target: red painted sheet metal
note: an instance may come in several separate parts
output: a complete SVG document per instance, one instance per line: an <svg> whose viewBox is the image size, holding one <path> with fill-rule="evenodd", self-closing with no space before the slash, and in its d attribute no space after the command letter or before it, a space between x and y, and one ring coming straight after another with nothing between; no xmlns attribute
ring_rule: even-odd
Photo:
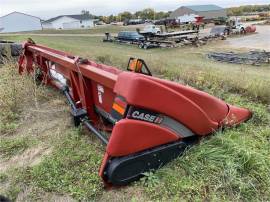
<svg viewBox="0 0 270 202"><path fill-rule="evenodd" d="M216 120L212 120L204 110L196 103L191 99L185 96L179 92L172 88L170 88L157 80L149 79L144 76L140 75L135 75L132 73L125 72L125 73L120 74L114 90L118 94L125 97L128 103L135 106L144 108L158 112L169 116L177 120L189 128L195 133L200 135L204 135L208 134L212 132L218 128L219 124ZM226 105L222 105L226 108L227 112L224 114L220 114L224 119L229 110ZM213 97L212 102L217 102ZM208 104L210 103L201 103L201 105ZM190 89L188 89L195 92L195 89Z"/></svg>
<svg viewBox="0 0 270 202"><path fill-rule="evenodd" d="M230 105L228 105L229 107L229 112L225 118L222 123L223 125L228 127L237 125L251 118L252 114L248 109L238 107Z"/></svg>
<svg viewBox="0 0 270 202"><path fill-rule="evenodd" d="M134 120L125 119L120 121L116 124L114 128L106 151L109 155L114 157L119 156L123 156L131 154L150 148L172 142L179 140L179 136L178 136L167 129L151 123Z"/></svg>
<svg viewBox="0 0 270 202"><path fill-rule="evenodd" d="M227 104L223 101L202 91L200 91L196 89L189 86L181 85L177 83L165 80L158 79L158 78L153 77L149 79L151 79L154 81L158 82L180 93L187 98L191 100L203 110L211 120L212 120L219 123L219 122L223 121L224 117L226 116L228 112L228 108Z"/></svg>
<svg viewBox="0 0 270 202"><path fill-rule="evenodd" d="M103 172L105 168L106 164L109 159L109 156L107 152L106 152L103 157L103 158L99 171L99 176L103 176Z"/></svg>
<svg viewBox="0 0 270 202"><path fill-rule="evenodd" d="M125 72L119 75L114 91L118 94L126 98L127 102L132 105L152 110L169 116L183 124L196 134L201 135L206 135L216 130L220 127L224 126L224 120L229 119L236 124L248 119L251 115L250 111L246 109L237 108L237 110L228 105L223 101L206 93L193 88L177 84L169 81L163 80L157 78L140 75L134 75L133 73ZM231 113L238 118L232 119L230 113Z"/></svg>
<svg viewBox="0 0 270 202"><path fill-rule="evenodd" d="M251 26L247 26L245 29L246 32L248 33L252 33L256 32L256 26L254 25L249 25Z"/></svg>
<svg viewBox="0 0 270 202"><path fill-rule="evenodd" d="M250 111L245 111L236 110L221 100L199 90L172 82L131 72L123 72L114 67L96 63L88 60L82 64L78 62L78 57L74 57L67 53L38 45L26 44L25 47L26 66L30 69L32 68L32 60L41 64L44 58L57 64L57 70L73 82L72 86L76 88L72 92L76 101L82 101L82 106L86 108L90 112L94 105L101 107L109 113L110 113L113 102L116 95L120 95L126 99L127 104L159 112L173 118L186 126L196 134L201 135L205 135L210 133L223 126L226 119L234 120L231 114L239 118L235 120L243 120L251 115ZM105 91L102 94L101 100L98 94L98 85L102 85ZM90 94L88 87L92 89ZM241 117L243 113L246 117ZM234 122L238 123L239 121Z"/></svg>
<svg viewBox="0 0 270 202"><path fill-rule="evenodd" d="M104 86L100 86L98 82L93 81L92 84L92 93L95 105L98 107L100 107L106 111L106 112L110 112L112 108L112 105L114 101L114 97L116 96L112 89ZM102 88L100 92L99 89L99 88Z"/></svg>
<svg viewBox="0 0 270 202"><path fill-rule="evenodd" d="M33 54L37 54L49 60L67 68L72 71L78 72L82 74L84 76L88 78L98 82L101 83L107 87L112 88L113 88L117 79L117 73L118 75L121 71L115 68L104 65L103 67L102 65L98 66L98 65L94 66L90 65L92 61L89 61L89 64L80 64L76 63L77 58L76 58L64 53L64 52L54 50L46 47L35 45L28 45L27 47L27 51L29 51L33 53Z"/></svg>

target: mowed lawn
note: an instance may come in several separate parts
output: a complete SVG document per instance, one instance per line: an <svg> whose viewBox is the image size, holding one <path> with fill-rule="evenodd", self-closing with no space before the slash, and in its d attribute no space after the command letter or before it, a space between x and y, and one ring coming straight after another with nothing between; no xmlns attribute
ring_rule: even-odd
<svg viewBox="0 0 270 202"><path fill-rule="evenodd" d="M38 162L10 167L0 170L0 190L6 195L13 199L35 199L48 200L61 199L115 201L124 200L172 200L251 201L267 201L270 197L270 120L269 115L270 93L270 65L259 66L237 65L214 62L208 59L206 54L211 51L231 51L223 41L213 42L205 46L198 47L187 47L172 49L158 49L142 50L135 46L123 45L102 42L102 37L62 36L30 36L37 43L42 44L93 60L125 69L129 58L136 57L144 59L155 75L159 77L195 87L218 97L232 104L249 108L254 112L253 118L249 121L236 128L232 128L215 134L186 152L184 156L179 158L155 173L148 173L144 179L129 186L110 190L104 188L97 174L104 149L99 142L83 129L74 129L69 120L69 114L63 97L52 89L37 87L27 79L17 77L16 72L8 65L0 69L0 85L1 89L13 86L10 91L0 90L0 100L9 100L8 104L4 105L6 110L0 113L2 117L0 124L3 136L0 143L1 159L0 169L4 161L8 163L33 149L40 149L41 157ZM16 41L23 41L27 39L27 35L2 37L3 38ZM15 105L19 109L13 111ZM34 118L28 118L34 114ZM28 88L22 86L27 84Z"/></svg>
<svg viewBox="0 0 270 202"><path fill-rule="evenodd" d="M96 34L100 35L106 33L104 32L117 33L122 30L131 31L136 31L136 28L141 28L145 25L132 25L128 26L110 25L101 25L103 26L98 26L88 29L69 29L65 30L59 29L48 29L33 31L22 32L22 34L76 34Z"/></svg>

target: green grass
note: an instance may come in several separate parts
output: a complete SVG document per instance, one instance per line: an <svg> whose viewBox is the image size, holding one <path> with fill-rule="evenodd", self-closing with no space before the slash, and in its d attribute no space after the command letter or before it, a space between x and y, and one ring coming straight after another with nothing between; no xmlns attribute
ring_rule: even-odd
<svg viewBox="0 0 270 202"><path fill-rule="evenodd" d="M270 135L269 119L265 106L254 104L249 106L256 111L252 120L236 128L228 129L224 132L220 132L209 138L207 138L197 145L188 150L184 156L173 162L167 167L158 171L155 175L159 182L157 185L145 186L148 194L154 199L164 198L165 199L170 198L196 201L199 200L245 201L268 200L270 195L270 149L269 151ZM232 104L241 104L237 98ZM261 121L259 125L257 121Z"/></svg>
<svg viewBox="0 0 270 202"><path fill-rule="evenodd" d="M100 61L120 67L125 70L129 57L136 57L144 59L151 69L158 74L160 74L169 79L180 80L188 84L205 87L220 88L225 88L230 92L243 94L256 100L258 99L266 103L270 103L270 87L268 89L270 77L270 68L268 64L260 67L256 67L247 65L235 65L223 63L218 63L207 59L206 54L210 51L225 51L223 50L232 51L221 44L213 43L207 46L203 46L199 48L191 48L191 47L172 49L152 49L147 51L139 49L135 46L114 44L110 43L102 43L102 37L78 37L74 36L64 37L54 36L50 37L40 36L31 36L38 43L44 44L54 48L63 50L71 53L77 55L95 60L103 59ZM6 38L10 40L23 41L28 37L26 36L14 36Z"/></svg>
<svg viewBox="0 0 270 202"><path fill-rule="evenodd" d="M6 182L8 178L8 175L4 173L0 173L0 183Z"/></svg>
<svg viewBox="0 0 270 202"><path fill-rule="evenodd" d="M53 153L47 157L38 165L27 171L25 175L28 184L39 187L48 192L52 191L60 193L68 193L75 198L79 200L86 200L90 198L94 198L102 191L102 183L98 175L98 171L102 158L101 152L97 145L87 143L87 138L81 135L80 134L79 130L75 130L67 134L60 144L55 146Z"/></svg>
<svg viewBox="0 0 270 202"><path fill-rule="evenodd" d="M3 69L0 71L1 75L0 80L0 104L1 108L0 113L0 135L3 134L14 131L17 127L18 125L17 120L18 122L18 111L17 109L18 99L17 99L19 95L17 95L18 86L16 85L20 82L19 81L15 81L16 79L14 74L15 70L10 68L10 67L7 63L6 66L7 68Z"/></svg>
<svg viewBox="0 0 270 202"><path fill-rule="evenodd" d="M3 116L0 120L0 129L1 133L8 133L16 130L18 126L18 121L17 123L18 118L18 114L13 112L8 112L10 113L5 113L5 115L3 115Z"/></svg>
<svg viewBox="0 0 270 202"><path fill-rule="evenodd" d="M17 154L21 153L31 146L34 143L33 140L29 140L28 138L19 138L11 139L1 138L0 143L0 154L2 158L9 158Z"/></svg>
<svg viewBox="0 0 270 202"><path fill-rule="evenodd" d="M130 31L136 31L136 28L141 26L118 26L110 25L107 25L103 26L99 26L88 29L79 29L65 30L57 29L59 30L52 29L48 29L36 31L32 31L19 33L20 34L58 34L104 34L105 32L114 33L118 33L118 32L123 30Z"/></svg>
<svg viewBox="0 0 270 202"><path fill-rule="evenodd" d="M39 201L44 193L59 194L71 196L77 200L102 200L105 195L111 196L105 200L119 200L123 198L138 200L137 195L142 195L144 200L180 201L267 201L270 197L270 119L269 115L270 93L269 87L270 79L270 67L266 65L259 67L244 65L236 65L214 62L206 58L207 52L228 50L222 42L197 48L190 47L175 49L154 49L145 51L132 46L114 44L101 42L101 37L83 37L31 36L35 41L49 46L104 63L125 69L129 57L138 57L144 59L156 76L177 82L187 84L216 96L231 104L248 108L254 112L251 120L235 128L226 129L202 140L199 144L186 151L185 155L181 157L154 173L146 173L144 178L140 181L130 185L132 191L127 188L122 188L118 191L106 191L98 175L98 171L104 150L89 133L71 128L63 129L56 128L50 133L39 139L44 144L50 144L52 152L37 165L26 168L22 168L10 175L9 172L1 174L5 180L8 174L8 179L14 186L9 188L5 193L15 199L22 186L30 187L34 190L28 195L35 195ZM15 102L17 107L15 123L19 124L22 113L22 105L26 103L23 99L20 104ZM9 97L8 101L18 93L8 93L0 90L0 97ZM5 38L12 40L21 41L25 40L28 36L13 36ZM13 74L0 74L0 80L9 81ZM15 103L10 101L8 105L4 105L5 113L13 111L11 106ZM32 96L35 102L44 102L42 97L36 98ZM15 92L25 92L26 88L15 88ZM2 90L11 83L2 81ZM49 123L53 118L48 114L49 119L45 119L44 124ZM24 81L19 81L25 85L32 85ZM20 131L20 126L18 125L16 131ZM13 119L6 116L6 120ZM14 134L14 130L11 130L10 134ZM43 90L43 94L49 94ZM0 73L4 71L0 69Z"/></svg>

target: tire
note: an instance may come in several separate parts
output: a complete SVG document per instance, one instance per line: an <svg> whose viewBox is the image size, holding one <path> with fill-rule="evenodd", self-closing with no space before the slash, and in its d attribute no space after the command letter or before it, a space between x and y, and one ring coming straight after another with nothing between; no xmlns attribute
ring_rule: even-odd
<svg viewBox="0 0 270 202"><path fill-rule="evenodd" d="M21 54L22 50L22 44L18 44L14 43L15 44L11 44L11 55L14 56L19 56Z"/></svg>
<svg viewBox="0 0 270 202"><path fill-rule="evenodd" d="M19 56L22 50L22 46L21 44L11 43L0 43L0 55L8 56L9 55L14 57Z"/></svg>
<svg viewBox="0 0 270 202"><path fill-rule="evenodd" d="M11 54L11 43L0 43L0 55L2 58L7 57L13 56Z"/></svg>
<svg viewBox="0 0 270 202"><path fill-rule="evenodd" d="M240 31L240 34L246 34L246 30L242 27Z"/></svg>
<svg viewBox="0 0 270 202"><path fill-rule="evenodd" d="M229 29L225 29L224 31L224 35L225 35L229 36L230 34L230 30Z"/></svg>

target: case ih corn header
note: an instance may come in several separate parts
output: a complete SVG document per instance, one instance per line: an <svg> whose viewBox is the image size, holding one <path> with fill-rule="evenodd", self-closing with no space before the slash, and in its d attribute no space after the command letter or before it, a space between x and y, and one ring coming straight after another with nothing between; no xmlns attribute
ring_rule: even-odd
<svg viewBox="0 0 270 202"><path fill-rule="evenodd" d="M206 93L187 86L153 77L143 60L131 58L128 67L128 71L122 71L114 67L96 63L92 61L73 56L64 52L28 42L24 44L24 50L19 59L19 73L26 72L32 74L43 83L55 87L63 92L71 107L71 113L74 118L75 125L83 124L98 138L107 146L99 174L107 184L118 185L124 185L140 178L144 172L157 169L182 154L185 149L194 143L201 137L210 134L219 129L239 124L251 118L251 112L246 109L232 106ZM103 131L111 131L110 137L105 136Z"/></svg>

